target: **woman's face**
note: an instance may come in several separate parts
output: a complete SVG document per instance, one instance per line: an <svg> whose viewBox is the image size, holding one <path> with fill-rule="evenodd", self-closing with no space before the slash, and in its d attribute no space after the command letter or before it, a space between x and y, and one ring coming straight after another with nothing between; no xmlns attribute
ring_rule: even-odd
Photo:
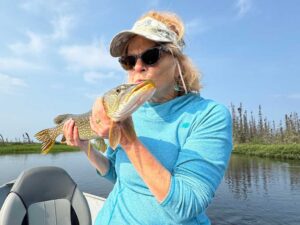
<svg viewBox="0 0 300 225"><path fill-rule="evenodd" d="M153 96L150 101L155 102L163 102L171 99L175 97L176 93L174 89L175 79L175 75L177 71L176 66L175 60L171 54L164 52L163 51L159 60L156 64L149 66L143 63L143 62L139 57L133 69L128 71L128 79L130 83L138 83L142 81L147 79L151 79L155 83L157 90ZM127 55L138 55L155 46L155 42L149 40L139 36L136 36L130 40L127 51Z"/></svg>

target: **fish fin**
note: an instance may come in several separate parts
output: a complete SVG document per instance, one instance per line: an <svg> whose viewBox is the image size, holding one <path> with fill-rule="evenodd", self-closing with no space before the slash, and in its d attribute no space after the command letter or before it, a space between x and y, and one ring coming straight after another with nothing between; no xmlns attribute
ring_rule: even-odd
<svg viewBox="0 0 300 225"><path fill-rule="evenodd" d="M59 115L54 118L54 123L56 124L60 124L61 123L68 118L72 116L72 114L61 114L63 115Z"/></svg>
<svg viewBox="0 0 300 225"><path fill-rule="evenodd" d="M104 140L105 139L98 137L100 138L96 138L95 141L95 148L97 149L103 153L104 153L107 148L107 146Z"/></svg>
<svg viewBox="0 0 300 225"><path fill-rule="evenodd" d="M61 139L61 143L64 144L66 144L66 137L63 135Z"/></svg>
<svg viewBox="0 0 300 225"><path fill-rule="evenodd" d="M47 154L51 149L55 143L55 140L57 136L55 133L55 129L51 128L49 129L45 129L39 132L34 135L36 139L42 142L42 146L41 148L42 152L40 153L44 154Z"/></svg>
<svg viewBox="0 0 300 225"><path fill-rule="evenodd" d="M121 122L122 128L123 128L123 132L122 132L129 141L132 142L137 138L136 133L134 129L134 127L133 122L131 117L130 117L125 120Z"/></svg>
<svg viewBox="0 0 300 225"><path fill-rule="evenodd" d="M119 143L121 138L121 131L120 127L118 123L112 121L109 132L109 144L111 147L111 148L115 150L115 149Z"/></svg>

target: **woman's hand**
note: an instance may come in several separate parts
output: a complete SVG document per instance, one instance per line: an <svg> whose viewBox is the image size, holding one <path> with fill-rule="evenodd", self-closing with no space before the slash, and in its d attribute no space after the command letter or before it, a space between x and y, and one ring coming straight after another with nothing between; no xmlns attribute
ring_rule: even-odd
<svg viewBox="0 0 300 225"><path fill-rule="evenodd" d="M103 103L102 98L98 98L94 103L92 110L92 114L90 118L90 124L91 128L95 133L101 137L106 138L110 137L109 136L109 130L111 123L111 119L107 116L103 106Z"/></svg>
<svg viewBox="0 0 300 225"><path fill-rule="evenodd" d="M66 143L71 146L76 146L80 148L87 155L90 162L102 175L106 174L109 168L109 162L107 158L98 151L94 150L93 147L89 148L88 146L90 141L86 140L80 140L77 126L75 124L74 120L70 119L64 123L63 130L64 135L66 139Z"/></svg>
<svg viewBox="0 0 300 225"><path fill-rule="evenodd" d="M63 129L64 137L65 135L67 145L74 146L78 147L82 149L86 148L88 144L88 141L81 140L79 137L78 127L76 126L74 120L72 119L68 119L64 124Z"/></svg>

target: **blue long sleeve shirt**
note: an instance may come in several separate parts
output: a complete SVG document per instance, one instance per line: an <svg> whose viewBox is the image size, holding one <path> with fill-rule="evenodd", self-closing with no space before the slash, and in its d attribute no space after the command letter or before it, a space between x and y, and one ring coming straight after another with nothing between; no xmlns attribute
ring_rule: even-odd
<svg viewBox="0 0 300 225"><path fill-rule="evenodd" d="M115 184L96 220L97 225L104 224L133 225L137 224L150 225L187 224L211 224L204 211L211 201L218 186L222 179L229 160L232 148L232 128L231 115L226 107L211 100L204 99L198 94L190 93L161 104L153 103L144 103L132 116L136 132L140 140L154 156L171 174L171 184L167 195L162 202L158 202L139 175L120 146L114 152L111 148L107 149L106 155L110 163L110 168L104 176Z"/></svg>

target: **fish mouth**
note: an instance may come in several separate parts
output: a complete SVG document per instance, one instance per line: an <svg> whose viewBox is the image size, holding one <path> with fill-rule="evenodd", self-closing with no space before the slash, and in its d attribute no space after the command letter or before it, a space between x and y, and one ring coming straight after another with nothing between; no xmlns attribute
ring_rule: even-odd
<svg viewBox="0 0 300 225"><path fill-rule="evenodd" d="M138 107L151 98L156 90L156 86L152 80L146 80L142 82L135 85L128 93L121 102L125 102L124 103L114 115L110 118L114 121L121 121L129 117Z"/></svg>
<svg viewBox="0 0 300 225"><path fill-rule="evenodd" d="M143 81L139 83L132 89L130 94L133 94L134 92L143 91L155 89L155 85L153 81L151 80L147 80Z"/></svg>
<svg viewBox="0 0 300 225"><path fill-rule="evenodd" d="M151 98L154 93L156 89L154 82L151 80L146 80L142 82L135 85L130 91L128 95L126 95L125 103L126 102L131 102L136 104L134 105L140 105L146 101L150 98ZM131 105L133 104L128 104Z"/></svg>

